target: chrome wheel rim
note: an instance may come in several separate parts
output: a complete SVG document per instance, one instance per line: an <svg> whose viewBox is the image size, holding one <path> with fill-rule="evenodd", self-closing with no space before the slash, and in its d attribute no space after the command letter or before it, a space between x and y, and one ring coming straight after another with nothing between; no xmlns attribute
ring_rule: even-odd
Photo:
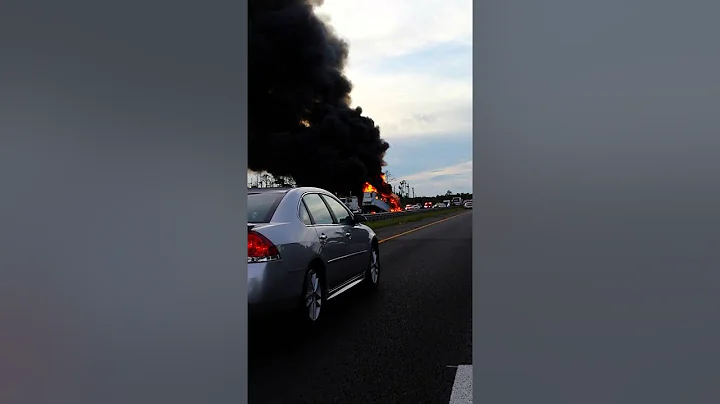
<svg viewBox="0 0 720 404"><path fill-rule="evenodd" d="M306 278L306 288L305 303L309 317L312 321L316 321L320 314L322 302L322 289L318 275L314 270L310 270Z"/></svg>
<svg viewBox="0 0 720 404"><path fill-rule="evenodd" d="M378 282L379 274L379 263L378 254L376 250L373 250L371 255L372 255L371 261L370 272L372 282L375 284Z"/></svg>

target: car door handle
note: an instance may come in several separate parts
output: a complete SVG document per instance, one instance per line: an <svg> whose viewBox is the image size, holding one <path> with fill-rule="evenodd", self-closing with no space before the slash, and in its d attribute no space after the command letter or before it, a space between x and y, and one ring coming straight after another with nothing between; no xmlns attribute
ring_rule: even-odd
<svg viewBox="0 0 720 404"><path fill-rule="evenodd" d="M323 234L322 233L319 237L320 240L323 241L327 239L327 235Z"/></svg>
<svg viewBox="0 0 720 404"><path fill-rule="evenodd" d="M352 236L351 232L345 232L345 236L349 238L353 237Z"/></svg>

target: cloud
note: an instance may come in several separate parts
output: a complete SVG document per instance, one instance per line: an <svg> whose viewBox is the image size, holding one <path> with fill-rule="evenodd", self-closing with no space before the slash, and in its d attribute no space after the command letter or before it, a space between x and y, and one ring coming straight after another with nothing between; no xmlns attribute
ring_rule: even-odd
<svg viewBox="0 0 720 404"><path fill-rule="evenodd" d="M393 140L392 145L386 157L388 164L386 168L394 178L403 178L407 175L424 171L429 168L450 166L472 160L472 138L468 136L456 136L452 138L399 139Z"/></svg>
<svg viewBox="0 0 720 404"><path fill-rule="evenodd" d="M430 196L443 194L448 190L455 192L472 192L472 161L467 161L462 163L450 166L429 170L408 175L397 180L406 180L415 190L415 195Z"/></svg>
<svg viewBox="0 0 720 404"><path fill-rule="evenodd" d="M350 43L350 54L347 75L354 85L352 95L353 105L362 107L365 114L370 117L380 126L383 137L390 141L401 138L442 137L451 134L472 135L472 0L395 0L391 1L326 0L316 11L324 17L341 37Z"/></svg>
<svg viewBox="0 0 720 404"><path fill-rule="evenodd" d="M472 133L472 87L471 78L463 79L441 79L428 75L403 73L371 74L359 71L349 75L355 86L352 93L353 103L362 107L365 114L370 117L380 126L382 135L389 140L400 138L435 137L445 136L449 133L456 133L468 136Z"/></svg>
<svg viewBox="0 0 720 404"><path fill-rule="evenodd" d="M367 63L383 58L402 56L440 43L461 42L471 46L472 42L472 0L325 0L324 4L317 9L318 14L325 17L341 36L349 40L351 45L350 62L351 66L360 67Z"/></svg>

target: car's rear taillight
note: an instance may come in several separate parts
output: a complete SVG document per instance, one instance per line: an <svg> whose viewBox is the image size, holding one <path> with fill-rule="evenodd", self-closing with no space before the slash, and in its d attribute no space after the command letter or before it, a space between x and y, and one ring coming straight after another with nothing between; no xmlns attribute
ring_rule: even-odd
<svg viewBox="0 0 720 404"><path fill-rule="evenodd" d="M248 262L262 262L280 259L278 248L266 237L259 233L250 231L248 234Z"/></svg>

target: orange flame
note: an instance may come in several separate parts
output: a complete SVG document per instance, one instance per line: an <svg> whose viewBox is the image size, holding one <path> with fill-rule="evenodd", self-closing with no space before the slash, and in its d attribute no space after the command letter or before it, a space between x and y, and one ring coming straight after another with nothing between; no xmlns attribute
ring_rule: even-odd
<svg viewBox="0 0 720 404"><path fill-rule="evenodd" d="M380 192L373 186L369 183L366 182L363 189L363 192L368 193L374 193L378 194L381 199L390 205L390 212L397 212L403 210L400 205L400 201L399 197L395 194L384 194ZM386 183L386 175L382 173L381 177L385 185Z"/></svg>

